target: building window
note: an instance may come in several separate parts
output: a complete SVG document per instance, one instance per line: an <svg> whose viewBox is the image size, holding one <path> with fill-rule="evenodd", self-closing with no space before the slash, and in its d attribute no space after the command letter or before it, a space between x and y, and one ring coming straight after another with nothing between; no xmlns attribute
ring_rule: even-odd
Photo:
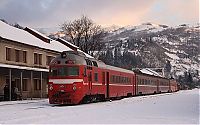
<svg viewBox="0 0 200 125"><path fill-rule="evenodd" d="M41 90L41 80L37 79L34 79L34 90Z"/></svg>
<svg viewBox="0 0 200 125"><path fill-rule="evenodd" d="M27 51L23 51L23 63L27 63Z"/></svg>
<svg viewBox="0 0 200 125"><path fill-rule="evenodd" d="M11 48L7 48L6 46L6 59L7 61L11 61Z"/></svg>
<svg viewBox="0 0 200 125"><path fill-rule="evenodd" d="M34 53L34 64L38 64L38 54L36 53Z"/></svg>
<svg viewBox="0 0 200 125"><path fill-rule="evenodd" d="M42 54L39 54L39 65L42 65Z"/></svg>
<svg viewBox="0 0 200 125"><path fill-rule="evenodd" d="M15 61L18 62L20 61L20 51L19 50L15 50Z"/></svg>
<svg viewBox="0 0 200 125"><path fill-rule="evenodd" d="M34 53L34 64L37 64L42 65L42 54L40 54Z"/></svg>
<svg viewBox="0 0 200 125"><path fill-rule="evenodd" d="M27 85L27 81L29 81L27 79L23 79L22 84L22 90L24 91L28 91L27 87L28 89Z"/></svg>

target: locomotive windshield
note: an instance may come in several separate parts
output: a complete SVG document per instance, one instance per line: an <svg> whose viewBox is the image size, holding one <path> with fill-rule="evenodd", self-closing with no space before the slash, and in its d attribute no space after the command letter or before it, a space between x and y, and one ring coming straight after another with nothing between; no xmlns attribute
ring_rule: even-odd
<svg viewBox="0 0 200 125"><path fill-rule="evenodd" d="M51 67L50 70L50 76L78 76L79 74L79 67L75 66L67 66L63 67Z"/></svg>

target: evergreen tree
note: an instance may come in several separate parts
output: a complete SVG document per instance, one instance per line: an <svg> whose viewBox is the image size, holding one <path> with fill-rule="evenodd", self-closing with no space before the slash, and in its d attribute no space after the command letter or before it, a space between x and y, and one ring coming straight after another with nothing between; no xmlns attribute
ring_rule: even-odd
<svg viewBox="0 0 200 125"><path fill-rule="evenodd" d="M114 66L120 67L121 65L121 58L122 54L121 56L121 51L119 47L115 47L114 54Z"/></svg>
<svg viewBox="0 0 200 125"><path fill-rule="evenodd" d="M113 65L114 63L114 61L112 60L114 60L112 51L113 50L109 49L106 51L105 60L104 62L109 65Z"/></svg>
<svg viewBox="0 0 200 125"><path fill-rule="evenodd" d="M165 66L165 77L170 78L171 76L170 77L171 70L171 66L172 68L170 61L168 59Z"/></svg>

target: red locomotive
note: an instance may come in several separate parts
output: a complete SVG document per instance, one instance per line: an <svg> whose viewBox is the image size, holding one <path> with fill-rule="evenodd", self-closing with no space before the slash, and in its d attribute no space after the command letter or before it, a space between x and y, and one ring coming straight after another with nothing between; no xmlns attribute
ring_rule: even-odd
<svg viewBox="0 0 200 125"><path fill-rule="evenodd" d="M50 65L49 84L48 90L49 98L49 104L78 104L82 102L86 102L101 101L106 99L119 98L144 94L151 94L156 93L177 91L176 82L170 84L170 80L161 77L157 77L136 72L108 65L102 62L95 59L87 58L83 53L75 51L65 51L61 53L61 54L51 61Z"/></svg>

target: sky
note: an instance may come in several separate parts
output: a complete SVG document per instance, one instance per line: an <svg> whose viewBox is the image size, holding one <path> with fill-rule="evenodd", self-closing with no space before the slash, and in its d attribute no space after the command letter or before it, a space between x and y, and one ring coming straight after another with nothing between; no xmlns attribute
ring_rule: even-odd
<svg viewBox="0 0 200 125"><path fill-rule="evenodd" d="M57 27L65 22L72 21L79 18L83 15L85 15L92 19L95 23L106 27L114 25L122 26L131 25L137 25L143 23L150 22L158 24L163 24L171 26L179 25L185 23L190 24L199 23L199 0L0 0L0 19L4 19L11 23L18 23L23 26L29 26L33 28L46 28Z"/></svg>

